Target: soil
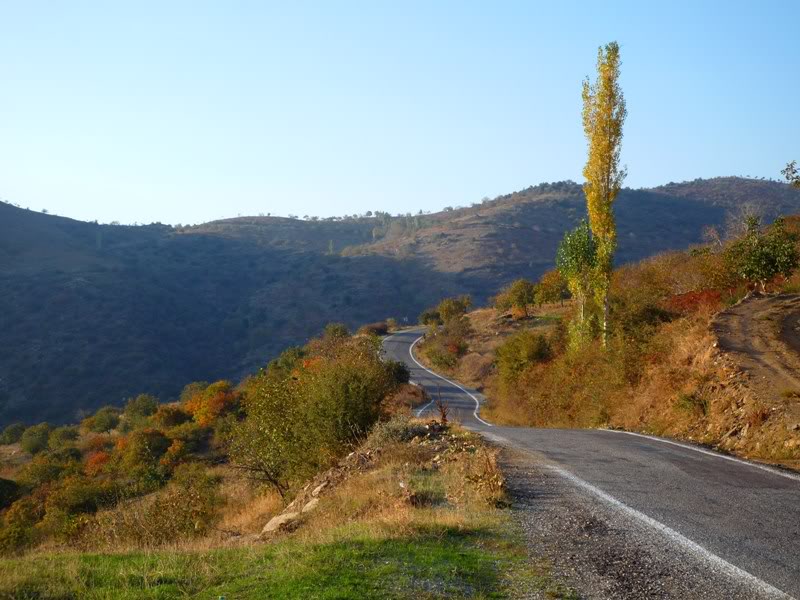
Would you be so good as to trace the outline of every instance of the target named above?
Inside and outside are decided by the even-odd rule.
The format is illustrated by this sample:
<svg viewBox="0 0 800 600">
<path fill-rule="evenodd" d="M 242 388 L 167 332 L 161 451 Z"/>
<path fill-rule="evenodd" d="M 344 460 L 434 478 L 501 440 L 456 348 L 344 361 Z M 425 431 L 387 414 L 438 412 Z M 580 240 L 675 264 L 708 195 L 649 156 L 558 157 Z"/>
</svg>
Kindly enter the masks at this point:
<svg viewBox="0 0 800 600">
<path fill-rule="evenodd" d="M 720 313 L 713 321 L 712 328 L 718 339 L 719 349 L 726 353 L 747 376 L 749 386 L 763 402 L 774 407 L 780 406 L 789 416 L 800 419 L 800 294 L 783 294 L 767 296 L 754 295 L 745 299 L 735 306 Z"/>
</svg>

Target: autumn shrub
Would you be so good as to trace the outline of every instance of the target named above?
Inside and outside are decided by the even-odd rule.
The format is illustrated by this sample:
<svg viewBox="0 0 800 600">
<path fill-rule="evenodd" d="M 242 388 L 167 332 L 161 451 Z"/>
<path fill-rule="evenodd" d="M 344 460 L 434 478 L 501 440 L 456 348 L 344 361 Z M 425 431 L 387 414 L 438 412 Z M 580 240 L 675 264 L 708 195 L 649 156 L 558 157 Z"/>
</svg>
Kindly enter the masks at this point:
<svg viewBox="0 0 800 600">
<path fill-rule="evenodd" d="M 7 555 L 17 553 L 35 544 L 39 536 L 34 527 L 43 516 L 44 510 L 41 499 L 33 496 L 26 496 L 16 501 L 3 513 L 0 528 L 0 554 Z"/>
<path fill-rule="evenodd" d="M 192 416 L 182 408 L 176 404 L 161 404 L 151 418 L 153 423 L 157 426 L 163 428 L 168 428 L 176 426 L 191 420 Z"/>
<path fill-rule="evenodd" d="M 211 424 L 224 413 L 234 411 L 238 408 L 240 398 L 231 381 L 222 380 L 211 384 L 204 388 L 196 389 L 189 394 L 183 393 L 182 398 L 182 407 L 198 424 L 204 427 Z"/>
<path fill-rule="evenodd" d="M 536 304 L 537 285 L 527 279 L 518 279 L 511 283 L 498 294 L 494 299 L 494 306 L 499 310 L 506 310 L 513 309 L 515 318 L 528 317 L 528 305 Z"/>
<path fill-rule="evenodd" d="M 84 471 L 88 476 L 93 477 L 101 473 L 106 465 L 110 461 L 111 455 L 110 453 L 103 450 L 96 450 L 87 455 L 84 466 Z"/>
<path fill-rule="evenodd" d="M 126 432 L 147 425 L 148 419 L 158 410 L 159 404 L 157 397 L 147 394 L 142 394 L 130 399 L 126 402 L 123 412 L 124 419 L 121 431 Z"/>
</svg>

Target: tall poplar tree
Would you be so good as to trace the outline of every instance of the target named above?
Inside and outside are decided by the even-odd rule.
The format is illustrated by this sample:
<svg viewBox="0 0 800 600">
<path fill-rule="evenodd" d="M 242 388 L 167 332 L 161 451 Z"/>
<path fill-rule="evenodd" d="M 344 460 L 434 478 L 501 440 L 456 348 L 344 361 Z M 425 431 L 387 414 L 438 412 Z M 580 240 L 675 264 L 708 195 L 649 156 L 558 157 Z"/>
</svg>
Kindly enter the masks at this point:
<svg viewBox="0 0 800 600">
<path fill-rule="evenodd" d="M 592 83 L 587 78 L 583 84 L 583 125 L 588 144 L 588 157 L 583 172 L 586 181 L 584 186 L 590 225 L 596 247 L 596 259 L 593 282 L 596 299 L 602 310 L 603 344 L 607 342 L 609 327 L 609 290 L 617 239 L 616 225 L 613 210 L 613 203 L 620 190 L 626 174 L 626 169 L 619 166 L 623 124 L 627 113 L 624 97 L 619 83 L 620 65 L 620 54 L 618 42 L 612 42 L 598 49 L 596 82 Z"/>
</svg>

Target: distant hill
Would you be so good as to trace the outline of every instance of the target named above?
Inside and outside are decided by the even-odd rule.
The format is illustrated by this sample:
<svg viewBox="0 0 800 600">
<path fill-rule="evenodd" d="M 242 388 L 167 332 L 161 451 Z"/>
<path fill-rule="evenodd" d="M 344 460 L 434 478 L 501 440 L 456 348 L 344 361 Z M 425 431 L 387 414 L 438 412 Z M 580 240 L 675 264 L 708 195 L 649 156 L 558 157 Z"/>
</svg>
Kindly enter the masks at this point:
<svg viewBox="0 0 800 600">
<path fill-rule="evenodd" d="M 0 421 L 74 420 L 80 411 L 91 411 L 104 404 L 118 404 L 131 395 L 150 391 L 166 401 L 190 381 L 238 377 L 259 367 L 289 345 L 302 343 L 330 321 L 342 321 L 351 326 L 392 316 L 411 318 L 446 294 L 471 293 L 481 303 L 516 276 L 536 277 L 551 266 L 558 241 L 586 213 L 581 187 L 571 182 L 539 185 L 473 206 L 424 215 L 390 216 L 384 213 L 365 217 L 315 221 L 268 217 L 226 219 L 192 227 L 99 225 L 33 212 L 0 203 Z M 622 192 L 618 200 L 619 263 L 700 242 L 704 226 L 723 226 L 728 216 L 748 203 L 769 217 L 800 212 L 800 192 L 777 182 L 736 178 L 718 178 Z"/>
</svg>

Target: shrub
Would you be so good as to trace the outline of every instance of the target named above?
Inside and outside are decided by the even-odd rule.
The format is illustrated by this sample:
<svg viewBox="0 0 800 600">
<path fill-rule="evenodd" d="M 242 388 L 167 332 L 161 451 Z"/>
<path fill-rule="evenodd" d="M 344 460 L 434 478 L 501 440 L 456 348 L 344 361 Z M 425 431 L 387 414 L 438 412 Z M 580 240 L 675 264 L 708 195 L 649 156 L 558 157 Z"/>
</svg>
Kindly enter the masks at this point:
<svg viewBox="0 0 800 600">
<path fill-rule="evenodd" d="M 440 316 L 442 321 L 445 325 L 450 321 L 459 319 L 464 316 L 472 305 L 472 301 L 470 295 L 465 295 L 457 297 L 447 298 L 441 301 L 435 310 Z"/>
<path fill-rule="evenodd" d="M 100 508 L 114 503 L 117 499 L 117 491 L 114 485 L 108 481 L 100 481 L 77 474 L 66 478 L 55 487 L 47 497 L 45 504 L 45 513 L 39 528 L 45 533 L 63 541 L 70 539 L 79 533 L 89 522 L 85 515 L 94 513 Z"/>
<path fill-rule="evenodd" d="M 232 411 L 239 407 L 239 395 L 229 381 L 222 380 L 211 384 L 203 389 L 198 389 L 191 395 L 183 401 L 183 408 L 201 426 L 208 426 L 224 413 Z"/>
<path fill-rule="evenodd" d="M 382 336 L 387 334 L 389 328 L 387 322 L 377 322 L 373 323 L 367 324 L 358 329 L 358 333 L 364 335 L 373 335 Z"/>
<path fill-rule="evenodd" d="M 496 363 L 501 379 L 506 382 L 514 381 L 529 365 L 545 361 L 552 357 L 552 349 L 550 343 L 544 335 L 531 331 L 522 331 L 512 336 L 496 349 Z"/>
<path fill-rule="evenodd" d="M 17 474 L 17 482 L 31 489 L 36 488 L 44 484 L 55 481 L 70 471 L 77 468 L 70 460 L 65 461 L 46 454 L 36 455 L 33 460 L 22 467 Z"/>
<path fill-rule="evenodd" d="M 324 329 L 323 338 L 327 340 L 332 340 L 349 337 L 350 333 L 348 327 L 342 323 L 328 323 Z"/>
<path fill-rule="evenodd" d="M 398 370 L 380 361 L 376 342 L 368 338 L 340 338 L 336 343 L 319 346 L 316 354 L 306 359 L 305 365 L 295 370 L 291 376 L 266 371 L 249 380 L 244 387 L 244 401 L 245 419 L 236 426 L 231 441 L 231 455 L 235 463 L 256 478 L 271 484 L 281 493 L 285 493 L 292 483 L 323 468 L 363 436 L 380 415 L 382 399 L 398 386 Z"/>
<path fill-rule="evenodd" d="M 20 438 L 20 444 L 23 450 L 32 454 L 36 454 L 43 451 L 47 448 L 49 435 L 53 428 L 49 423 L 44 422 L 27 428 L 22 434 Z"/>
<path fill-rule="evenodd" d="M 191 420 L 191 416 L 179 406 L 175 404 L 161 404 L 152 417 L 153 422 L 158 426 L 164 428 L 168 428 L 176 426 Z"/>
<path fill-rule="evenodd" d="M 120 419 L 120 409 L 112 406 L 106 406 L 101 408 L 93 415 L 83 420 L 81 425 L 88 431 L 98 433 L 106 432 L 114 429 L 118 426 Z"/>
<path fill-rule="evenodd" d="M 111 456 L 107 451 L 99 450 L 91 453 L 87 456 L 84 468 L 84 472 L 91 477 L 97 476 L 104 468 L 109 461 Z"/>
<path fill-rule="evenodd" d="M 218 506 L 222 503 L 218 491 L 218 478 L 212 476 L 199 464 L 191 463 L 177 467 L 172 483 L 163 490 L 144 498 L 125 501 L 113 509 L 99 512 L 94 521 L 85 531 L 83 537 L 84 543 L 91 547 L 103 546 L 112 549 L 134 546 L 148 548 L 169 544 L 206 533 L 218 517 Z"/>
<path fill-rule="evenodd" d="M 536 303 L 536 286 L 534 283 L 524 279 L 518 279 L 508 286 L 495 297 L 494 303 L 496 308 L 500 310 L 507 310 L 512 308 L 521 315 L 527 317 L 528 315 L 528 305 Z"/>
<path fill-rule="evenodd" d="M 797 266 L 800 258 L 795 242 L 796 236 L 786 231 L 783 219 L 778 219 L 765 233 L 761 229 L 760 220 L 756 217 L 749 217 L 746 224 L 747 229 L 745 235 L 736 241 L 727 249 L 726 256 L 729 262 L 742 279 L 758 284 L 764 292 L 768 282 L 779 274 L 788 277 Z"/>
<path fill-rule="evenodd" d="M 7 426 L 0 435 L 0 445 L 6 445 L 18 442 L 26 428 L 24 424 L 20 423 L 14 423 Z"/>
<path fill-rule="evenodd" d="M 74 426 L 62 426 L 55 429 L 49 434 L 48 441 L 48 445 L 50 449 L 55 450 L 61 449 L 73 445 L 79 436 L 78 428 Z"/>
<path fill-rule="evenodd" d="M 438 311 L 434 308 L 429 308 L 422 312 L 418 318 L 418 322 L 423 325 L 430 326 L 437 326 L 442 324 L 442 320 L 440 315 Z"/>
<path fill-rule="evenodd" d="M 159 406 L 159 402 L 154 396 L 147 394 L 141 394 L 133 398 L 129 399 L 124 408 L 124 413 L 126 417 L 134 421 L 139 421 L 154 414 L 157 410 Z"/>
<path fill-rule="evenodd" d="M 3 515 L 3 522 L 0 528 L 0 553 L 7 555 L 18 552 L 34 543 L 36 536 L 34 526 L 43 515 L 43 505 L 39 499 L 29 496 L 20 499 L 13 503 Z"/>
</svg>

